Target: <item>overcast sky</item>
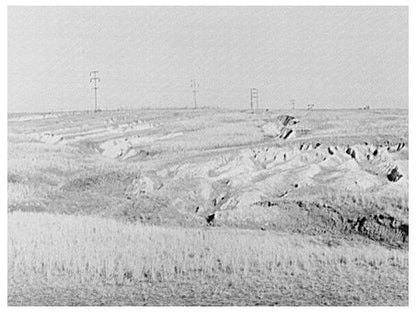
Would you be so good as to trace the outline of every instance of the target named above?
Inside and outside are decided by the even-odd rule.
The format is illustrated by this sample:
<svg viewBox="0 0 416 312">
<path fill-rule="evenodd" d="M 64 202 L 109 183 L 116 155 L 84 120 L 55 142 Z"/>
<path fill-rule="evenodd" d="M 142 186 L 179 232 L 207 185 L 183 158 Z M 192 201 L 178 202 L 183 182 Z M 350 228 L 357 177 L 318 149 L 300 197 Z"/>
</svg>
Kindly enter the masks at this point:
<svg viewBox="0 0 416 312">
<path fill-rule="evenodd" d="M 89 79 L 90 70 L 99 70 L 98 105 L 103 108 L 177 107 L 194 106 L 190 80 L 195 79 L 199 82 L 198 105 L 228 108 L 249 108 L 250 88 L 258 87 L 260 108 L 289 108 L 289 99 L 294 99 L 298 108 L 306 108 L 307 104 L 315 104 L 315 108 L 356 108 L 367 104 L 375 108 L 408 108 L 408 7 L 9 7 L 8 18 L 8 112 L 76 110 L 93 109 L 94 100 Z"/>
</svg>

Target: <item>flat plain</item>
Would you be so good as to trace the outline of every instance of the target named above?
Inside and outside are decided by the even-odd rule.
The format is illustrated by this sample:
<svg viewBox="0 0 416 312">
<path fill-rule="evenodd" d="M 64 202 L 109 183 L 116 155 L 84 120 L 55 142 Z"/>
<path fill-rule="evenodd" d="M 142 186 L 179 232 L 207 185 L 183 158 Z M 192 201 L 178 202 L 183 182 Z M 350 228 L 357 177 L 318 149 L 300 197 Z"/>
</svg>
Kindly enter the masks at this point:
<svg viewBox="0 0 416 312">
<path fill-rule="evenodd" d="M 408 112 L 404 110 L 359 110 L 233 111 L 214 109 L 166 109 L 30 114 L 9 114 L 8 122 L 8 304 L 14 305 L 408 305 Z"/>
</svg>

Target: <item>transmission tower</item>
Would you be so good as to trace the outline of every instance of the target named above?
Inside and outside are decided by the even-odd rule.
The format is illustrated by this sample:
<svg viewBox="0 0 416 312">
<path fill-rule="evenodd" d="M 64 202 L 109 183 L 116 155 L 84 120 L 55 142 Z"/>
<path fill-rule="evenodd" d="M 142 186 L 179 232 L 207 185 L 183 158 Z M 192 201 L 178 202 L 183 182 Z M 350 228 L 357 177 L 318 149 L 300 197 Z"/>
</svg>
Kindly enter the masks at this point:
<svg viewBox="0 0 416 312">
<path fill-rule="evenodd" d="M 199 85 L 197 81 L 195 80 L 191 80 L 191 87 L 194 97 L 194 106 L 196 110 L 197 106 L 197 99 L 196 95 L 198 91 L 197 90 L 199 87 Z"/>
<path fill-rule="evenodd" d="M 98 111 L 97 96 L 97 91 L 98 87 L 97 86 L 97 82 L 100 82 L 100 78 L 98 76 L 97 78 L 98 71 L 91 71 L 90 74 L 90 83 L 93 83 L 94 85 L 93 89 L 95 94 L 95 107 L 94 111 L 96 112 Z"/>
<path fill-rule="evenodd" d="M 250 99 L 251 111 L 253 111 L 253 106 L 255 101 L 256 103 L 256 105 L 257 111 L 259 107 L 258 102 L 258 89 L 256 88 L 251 88 L 250 91 Z"/>
<path fill-rule="evenodd" d="M 290 99 L 290 103 L 292 107 L 293 112 L 295 109 L 295 101 L 293 98 L 291 101 Z"/>
</svg>

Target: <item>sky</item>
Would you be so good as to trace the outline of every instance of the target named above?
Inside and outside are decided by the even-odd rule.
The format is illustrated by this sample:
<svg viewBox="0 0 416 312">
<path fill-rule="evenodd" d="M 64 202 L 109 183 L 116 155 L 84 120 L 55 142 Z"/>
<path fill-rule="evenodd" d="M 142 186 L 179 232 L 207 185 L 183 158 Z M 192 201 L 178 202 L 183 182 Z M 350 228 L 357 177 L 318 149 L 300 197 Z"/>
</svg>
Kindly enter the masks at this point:
<svg viewBox="0 0 416 312">
<path fill-rule="evenodd" d="M 297 108 L 307 108 L 308 103 L 322 109 L 345 109 L 362 107 L 369 104 L 371 108 L 408 108 L 408 7 L 308 7 L 8 7 L 8 112 L 38 112 L 94 109 L 94 94 L 90 80 L 90 71 L 97 70 L 101 80 L 98 84 L 98 105 L 101 109 L 194 107 L 191 79 L 198 82 L 197 105 L 235 109 L 248 109 L 250 105 L 250 88 L 258 88 L 260 108 L 279 109 L 290 109 L 290 100 L 294 99 Z"/>
</svg>

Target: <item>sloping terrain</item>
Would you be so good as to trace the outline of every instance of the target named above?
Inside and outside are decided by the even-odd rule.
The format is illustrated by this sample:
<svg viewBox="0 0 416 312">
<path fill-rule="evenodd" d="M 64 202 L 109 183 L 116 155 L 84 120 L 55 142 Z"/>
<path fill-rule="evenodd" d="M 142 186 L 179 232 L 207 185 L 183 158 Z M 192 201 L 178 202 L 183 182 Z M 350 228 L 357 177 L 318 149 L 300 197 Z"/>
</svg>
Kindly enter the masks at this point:
<svg viewBox="0 0 416 312">
<path fill-rule="evenodd" d="M 261 232 L 282 233 L 316 238 L 330 246 L 351 242 L 361 247 L 375 244 L 381 248 L 402 250 L 407 255 L 408 241 L 408 111 L 381 110 L 309 111 L 260 111 L 253 113 L 245 111 L 205 110 L 111 111 L 97 113 L 83 112 L 37 115 L 12 116 L 9 120 L 9 150 L 8 195 L 9 211 L 40 212 L 86 215 L 96 215 L 129 223 L 150 224 L 165 227 L 247 229 Z"/>
</svg>

